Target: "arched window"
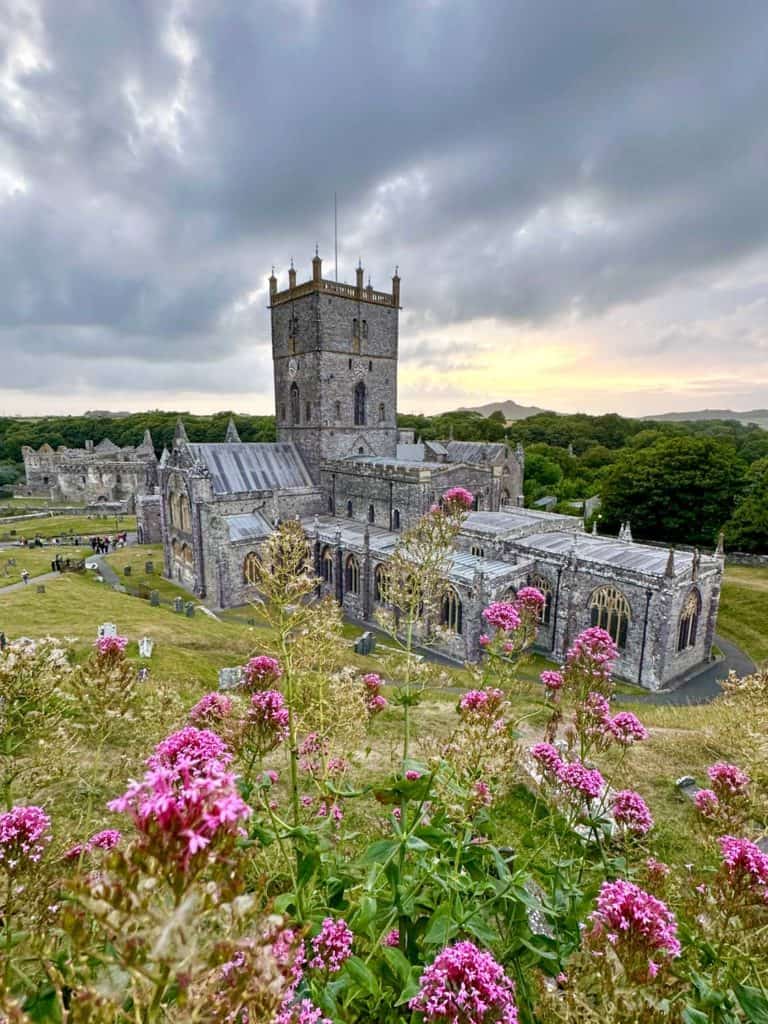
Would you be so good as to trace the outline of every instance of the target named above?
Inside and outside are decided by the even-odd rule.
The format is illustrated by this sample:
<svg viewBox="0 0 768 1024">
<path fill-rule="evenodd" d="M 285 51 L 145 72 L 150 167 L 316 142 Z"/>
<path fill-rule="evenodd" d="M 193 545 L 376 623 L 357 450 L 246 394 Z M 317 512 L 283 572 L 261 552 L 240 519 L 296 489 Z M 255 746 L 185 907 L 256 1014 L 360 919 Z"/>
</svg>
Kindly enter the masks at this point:
<svg viewBox="0 0 768 1024">
<path fill-rule="evenodd" d="M 292 424 L 296 425 L 300 423 L 300 395 L 298 386 L 294 381 L 290 388 L 290 400 L 291 422 Z"/>
<path fill-rule="evenodd" d="M 258 579 L 258 573 L 260 562 L 259 555 L 255 552 L 250 552 L 246 554 L 243 565 L 243 578 L 245 583 L 249 585 L 255 585 Z"/>
<path fill-rule="evenodd" d="M 481 546 L 476 544 L 471 546 L 471 554 L 478 557 L 484 558 L 485 556 L 484 548 Z"/>
<path fill-rule="evenodd" d="M 353 318 L 352 325 L 352 337 L 356 339 L 359 335 L 359 322 L 357 318 Z"/>
<path fill-rule="evenodd" d="M 383 604 L 390 604 L 389 591 L 389 578 L 387 569 L 385 565 L 380 564 L 375 568 L 374 581 L 374 597 L 376 602 Z"/>
<path fill-rule="evenodd" d="M 401 515 L 399 509 L 394 509 L 392 516 L 392 526 L 393 530 L 400 530 L 401 526 Z"/>
<path fill-rule="evenodd" d="M 371 503 L 368 508 L 368 521 L 371 525 L 375 523 L 375 506 Z"/>
<path fill-rule="evenodd" d="M 626 645 L 627 635 L 630 618 L 630 608 L 627 599 L 616 587 L 604 587 L 594 591 L 590 599 L 590 622 L 593 627 L 597 626 L 607 631 L 619 648 L 623 649 Z"/>
<path fill-rule="evenodd" d="M 509 506 L 512 502 L 510 493 L 507 488 L 503 488 L 501 492 L 500 499 L 501 508 Z"/>
<path fill-rule="evenodd" d="M 443 596 L 441 604 L 441 615 L 440 620 L 442 625 L 450 631 L 461 635 L 463 628 L 463 622 L 462 603 L 458 594 L 455 589 L 451 587 L 447 590 Z"/>
<path fill-rule="evenodd" d="M 332 549 L 326 546 L 323 550 L 321 561 L 321 574 L 324 581 L 329 584 L 333 584 L 334 574 L 334 553 Z"/>
<path fill-rule="evenodd" d="M 689 592 L 681 612 L 679 624 L 677 648 L 678 652 L 695 646 L 697 637 L 698 625 L 701 609 L 701 598 L 698 590 L 694 588 Z"/>
<path fill-rule="evenodd" d="M 338 401 L 336 401 L 334 407 L 335 413 L 335 417 L 337 420 L 341 418 L 341 403 Z"/>
<path fill-rule="evenodd" d="M 386 418 L 385 413 L 385 407 L 384 403 L 380 403 L 378 409 L 378 418 L 379 422 L 383 422 Z"/>
<path fill-rule="evenodd" d="M 351 554 L 347 557 L 345 569 L 345 592 L 359 595 L 360 591 L 360 575 L 359 564 L 354 555 Z"/>
<path fill-rule="evenodd" d="M 360 381 L 355 387 L 354 394 L 354 425 L 365 425 L 366 421 L 366 389 L 364 381 Z"/>
<path fill-rule="evenodd" d="M 308 400 L 305 404 L 305 420 L 308 424 L 311 419 L 311 404 Z"/>
<path fill-rule="evenodd" d="M 475 493 L 473 501 L 472 508 L 475 511 L 479 511 L 480 505 L 481 497 L 479 493 Z"/>
<path fill-rule="evenodd" d="M 545 603 L 540 615 L 540 621 L 542 625 L 549 625 L 551 620 L 551 615 L 553 595 L 552 586 L 548 579 L 538 574 L 534 574 L 527 577 L 527 585 L 537 589 L 545 596 Z"/>
<path fill-rule="evenodd" d="M 346 502 L 346 513 L 348 518 L 352 518 L 353 514 L 353 503 L 351 499 Z"/>
<path fill-rule="evenodd" d="M 284 422 L 286 418 L 286 407 L 284 403 L 281 403 L 280 408 L 280 419 Z"/>
<path fill-rule="evenodd" d="M 334 498 L 331 493 L 328 498 L 328 511 L 332 516 L 335 512 L 334 503 Z"/>
<path fill-rule="evenodd" d="M 362 336 L 364 339 L 368 337 L 368 327 L 367 320 L 363 319 L 362 322 Z"/>
</svg>

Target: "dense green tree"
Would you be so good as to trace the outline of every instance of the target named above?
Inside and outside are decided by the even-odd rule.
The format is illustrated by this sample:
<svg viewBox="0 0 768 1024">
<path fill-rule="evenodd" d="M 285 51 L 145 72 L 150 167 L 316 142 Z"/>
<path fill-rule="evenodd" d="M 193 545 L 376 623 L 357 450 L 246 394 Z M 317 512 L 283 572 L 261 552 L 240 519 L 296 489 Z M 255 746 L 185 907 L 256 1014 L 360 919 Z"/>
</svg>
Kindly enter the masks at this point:
<svg viewBox="0 0 768 1024">
<path fill-rule="evenodd" d="M 736 551 L 760 553 L 768 552 L 768 458 L 762 458 L 754 463 L 747 472 L 744 493 L 725 529 L 726 540 L 729 548 Z"/>
<path fill-rule="evenodd" d="M 624 452 L 606 476 L 602 493 L 602 527 L 614 532 L 626 520 L 630 520 L 635 537 L 666 540 L 679 543 L 713 545 L 718 532 L 731 516 L 743 481 L 742 472 L 732 444 L 713 438 L 680 437 L 660 440 L 646 448 Z"/>
</svg>

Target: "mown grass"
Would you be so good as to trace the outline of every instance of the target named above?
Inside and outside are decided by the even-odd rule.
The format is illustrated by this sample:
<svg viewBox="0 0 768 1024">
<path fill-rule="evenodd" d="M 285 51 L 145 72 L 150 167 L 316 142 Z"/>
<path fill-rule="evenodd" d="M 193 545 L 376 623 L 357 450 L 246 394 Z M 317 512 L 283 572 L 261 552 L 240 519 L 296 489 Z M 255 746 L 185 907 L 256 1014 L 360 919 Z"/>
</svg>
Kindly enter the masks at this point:
<svg viewBox="0 0 768 1024">
<path fill-rule="evenodd" d="M 26 569 L 33 578 L 52 571 L 51 563 L 59 556 L 63 560 L 69 558 L 77 560 L 85 558 L 86 552 L 82 547 L 63 545 L 51 545 L 41 548 L 34 547 L 30 548 L 22 547 L 4 548 L 0 549 L 0 588 L 21 582 L 21 572 Z"/>
<path fill-rule="evenodd" d="M 768 568 L 737 566 L 728 566 L 724 576 L 718 621 L 718 632 L 738 645 L 760 666 L 768 660 Z"/>
<path fill-rule="evenodd" d="M 100 517 L 84 516 L 52 516 L 45 518 L 26 519 L 15 523 L 0 524 L 0 541 L 17 540 L 22 537 L 30 540 L 39 537 L 43 539 L 76 536 L 87 539 L 93 536 L 105 536 L 124 531 L 133 532 L 136 528 L 136 517 L 127 515 Z"/>
</svg>

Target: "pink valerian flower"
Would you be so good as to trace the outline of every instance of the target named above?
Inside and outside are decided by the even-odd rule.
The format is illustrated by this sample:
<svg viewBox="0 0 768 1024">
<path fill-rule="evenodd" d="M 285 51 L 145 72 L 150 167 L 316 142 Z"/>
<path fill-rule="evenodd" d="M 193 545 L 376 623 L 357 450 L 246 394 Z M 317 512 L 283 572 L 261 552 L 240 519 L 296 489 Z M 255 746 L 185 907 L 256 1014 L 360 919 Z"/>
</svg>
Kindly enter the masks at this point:
<svg viewBox="0 0 768 1024">
<path fill-rule="evenodd" d="M 99 657 L 110 658 L 116 658 L 123 655 L 128 644 L 128 640 L 125 636 L 101 636 L 95 641 L 93 645 L 96 650 Z"/>
<path fill-rule="evenodd" d="M 483 648 L 490 646 L 492 642 L 491 637 L 486 634 L 481 634 L 478 641 L 480 647 Z"/>
<path fill-rule="evenodd" d="M 68 850 L 62 855 L 64 860 L 74 860 L 79 858 L 83 855 L 97 849 L 104 851 L 109 851 L 115 848 L 122 841 L 122 834 L 119 830 L 113 829 L 108 829 L 95 834 L 84 844 L 79 843 Z"/>
<path fill-rule="evenodd" d="M 482 780 L 478 780 L 473 783 L 472 790 L 473 797 L 472 802 L 478 807 L 487 807 L 491 805 L 493 801 L 493 797 L 490 788 L 486 782 Z"/>
<path fill-rule="evenodd" d="M 282 693 L 275 690 L 264 689 L 253 693 L 251 697 L 251 704 L 246 716 L 246 725 L 257 734 L 257 743 L 260 749 L 264 753 L 276 747 L 287 739 L 289 734 L 289 711 Z"/>
<path fill-rule="evenodd" d="M 382 945 L 388 947 L 398 947 L 400 942 L 400 934 L 399 929 L 395 928 L 388 932 L 386 936 L 382 940 Z"/>
<path fill-rule="evenodd" d="M 407 781 L 415 781 L 421 778 L 421 772 L 414 769 L 410 769 L 405 772 L 405 776 L 404 776 Z"/>
<path fill-rule="evenodd" d="M 662 862 L 653 857 L 648 857 L 645 862 L 646 871 L 650 879 L 664 880 L 670 873 L 670 868 L 666 863 Z"/>
<path fill-rule="evenodd" d="M 545 778 L 551 782 L 558 779 L 560 771 L 563 766 L 563 762 L 559 752 L 553 745 L 546 743 L 539 743 L 531 747 L 530 754 L 538 764 Z"/>
<path fill-rule="evenodd" d="M 376 673 L 369 673 L 363 677 L 363 681 L 365 689 L 365 700 L 366 708 L 370 717 L 372 717 L 384 710 L 388 705 L 388 700 L 380 693 L 383 683 L 381 677 Z"/>
<path fill-rule="evenodd" d="M 768 905 L 768 856 L 754 843 L 747 839 L 727 835 L 719 838 L 723 859 L 724 869 L 730 884 L 738 894 L 748 897 L 756 897 Z"/>
<path fill-rule="evenodd" d="M 422 1013 L 425 1024 L 517 1024 L 518 1018 L 514 997 L 515 985 L 506 975 L 503 968 L 490 953 L 482 951 L 469 941 L 462 941 L 443 949 L 421 975 L 419 991 L 408 1003 L 409 1009 Z"/>
<path fill-rule="evenodd" d="M 377 693 L 380 689 L 383 683 L 381 676 L 376 673 L 368 673 L 363 676 L 363 683 L 367 690 Z"/>
<path fill-rule="evenodd" d="M 379 713 L 387 708 L 389 703 L 387 699 L 381 694 L 376 694 L 369 697 L 366 701 L 366 707 L 368 712 L 371 717 Z"/>
<path fill-rule="evenodd" d="M 631 790 L 623 790 L 615 793 L 612 798 L 611 807 L 614 819 L 625 831 L 634 833 L 638 835 L 644 835 L 653 828 L 654 821 L 648 806 L 639 794 Z"/>
<path fill-rule="evenodd" d="M 586 942 L 596 951 L 606 942 L 610 943 L 630 977 L 641 983 L 656 974 L 658 967 L 679 956 L 682 948 L 677 937 L 677 924 L 674 915 L 663 902 L 633 883 L 619 879 L 613 882 L 603 882 L 598 896 L 596 909 L 590 916 L 591 928 L 585 935 Z"/>
<path fill-rule="evenodd" d="M 475 499 L 473 494 L 464 488 L 459 486 L 455 486 L 445 491 L 442 497 L 444 505 L 454 506 L 460 509 L 468 510 L 472 508 Z"/>
<path fill-rule="evenodd" d="M 710 789 L 701 789 L 694 795 L 694 804 L 698 812 L 706 819 L 712 819 L 716 818 L 720 809 L 720 802 L 715 792 Z"/>
<path fill-rule="evenodd" d="M 330 974 L 337 973 L 352 954 L 352 946 L 353 934 L 346 922 L 342 919 L 336 920 L 330 917 L 325 917 L 320 932 L 312 939 L 311 944 L 314 955 L 309 962 L 309 967 L 315 969 L 321 969 Z"/>
<path fill-rule="evenodd" d="M 110 810 L 130 815 L 143 844 L 158 861 L 184 873 L 204 863 L 206 851 L 230 841 L 242 834 L 241 822 L 252 813 L 238 793 L 235 776 L 226 770 L 224 761 L 218 757 L 196 761 L 185 756 L 165 758 L 156 756 L 163 744 L 159 744 L 142 781 L 131 782 L 125 793 L 108 804 Z"/>
<path fill-rule="evenodd" d="M 605 784 L 603 777 L 597 769 L 589 769 L 582 763 L 575 761 L 573 762 L 564 762 L 561 766 L 558 773 L 558 781 L 561 787 L 573 796 L 578 797 L 588 802 L 599 798 Z"/>
<path fill-rule="evenodd" d="M 338 802 L 329 802 L 322 800 L 319 804 L 316 814 L 318 818 L 330 818 L 334 823 L 338 824 L 343 820 L 344 814 L 343 810 Z"/>
<path fill-rule="evenodd" d="M 646 740 L 649 735 L 647 730 L 635 715 L 630 712 L 620 712 L 607 721 L 607 728 L 612 737 L 622 746 L 629 746 L 638 741 Z"/>
<path fill-rule="evenodd" d="M 527 586 L 519 589 L 516 596 L 516 602 L 519 608 L 531 609 L 538 616 L 545 605 L 546 600 L 544 595 L 538 588 Z"/>
<path fill-rule="evenodd" d="M 742 795 L 750 784 L 750 777 L 735 765 L 718 761 L 707 769 L 714 791 L 720 799 L 726 799 L 731 796 Z"/>
<path fill-rule="evenodd" d="M 280 1011 L 274 1024 L 332 1024 L 329 1018 L 325 1017 L 320 1009 L 313 1004 L 310 999 L 304 998 L 297 1003 L 291 1005 Z"/>
<path fill-rule="evenodd" d="M 511 632 L 515 630 L 520 626 L 521 620 L 519 612 L 513 603 L 507 602 L 494 602 L 482 611 L 482 615 L 490 624 L 502 632 Z"/>
<path fill-rule="evenodd" d="M 302 771 L 312 775 L 322 774 L 323 765 L 328 753 L 328 743 L 316 732 L 309 732 L 299 747 L 299 766 Z"/>
<path fill-rule="evenodd" d="M 564 681 L 562 672 L 551 670 L 545 670 L 540 675 L 540 679 L 546 690 L 551 693 L 559 692 L 562 689 Z"/>
<path fill-rule="evenodd" d="M 337 757 L 329 757 L 327 764 L 327 773 L 331 776 L 340 777 L 347 773 L 350 767 L 349 763 L 345 758 L 336 756 Z"/>
<path fill-rule="evenodd" d="M 248 689 L 257 690 L 266 688 L 277 683 L 283 673 L 278 661 L 271 656 L 261 655 L 249 660 L 243 668 L 243 675 L 245 684 Z"/>
<path fill-rule="evenodd" d="M 157 745 L 153 753 L 145 762 L 150 769 L 165 768 L 175 771 L 181 769 L 196 770 L 213 761 L 223 768 L 231 762 L 232 756 L 223 740 L 213 731 L 187 726 L 169 735 Z"/>
<path fill-rule="evenodd" d="M 575 720 L 578 731 L 588 737 L 606 739 L 607 725 L 610 714 L 610 705 L 606 698 L 600 693 L 590 692 L 583 701 L 577 706 Z"/>
<path fill-rule="evenodd" d="M 496 716 L 500 709 L 504 700 L 503 690 L 489 687 L 483 690 L 471 690 L 462 696 L 459 703 L 459 713 L 464 717 L 478 716 L 485 718 L 491 718 Z"/>
<path fill-rule="evenodd" d="M 15 806 L 0 816 L 0 868 L 10 875 L 16 874 L 28 869 L 39 861 L 46 846 L 51 840 L 49 817 L 39 806 Z"/>
<path fill-rule="evenodd" d="M 191 709 L 188 716 L 190 723 L 199 727 L 215 726 L 231 715 L 233 708 L 233 700 L 224 694 L 217 692 L 212 692 L 202 697 Z"/>
<path fill-rule="evenodd" d="M 567 652 L 564 673 L 566 680 L 581 679 L 589 686 L 605 687 L 610 684 L 612 669 L 618 654 L 618 648 L 608 632 L 598 627 L 591 627 L 578 635 Z"/>
</svg>

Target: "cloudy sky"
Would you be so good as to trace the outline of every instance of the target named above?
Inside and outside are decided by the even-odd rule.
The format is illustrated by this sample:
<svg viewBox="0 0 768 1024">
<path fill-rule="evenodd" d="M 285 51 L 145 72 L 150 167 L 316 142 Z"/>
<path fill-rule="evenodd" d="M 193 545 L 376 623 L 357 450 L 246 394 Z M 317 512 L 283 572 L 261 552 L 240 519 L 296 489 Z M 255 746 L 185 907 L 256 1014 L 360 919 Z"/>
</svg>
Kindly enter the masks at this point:
<svg viewBox="0 0 768 1024">
<path fill-rule="evenodd" d="M 396 263 L 402 276 L 400 409 L 431 412 L 505 398 L 567 411 L 642 413 L 706 407 L 768 407 L 768 3 L 764 0 L 335 0 L 0 0 L 0 413 L 80 412 L 90 408 L 273 411 L 266 287 L 272 263 L 284 285 L 290 256 L 305 278 L 316 240 L 331 277 L 333 190 L 340 196 L 340 278 L 351 279 L 360 256 L 376 287 L 387 288 Z"/>
</svg>

